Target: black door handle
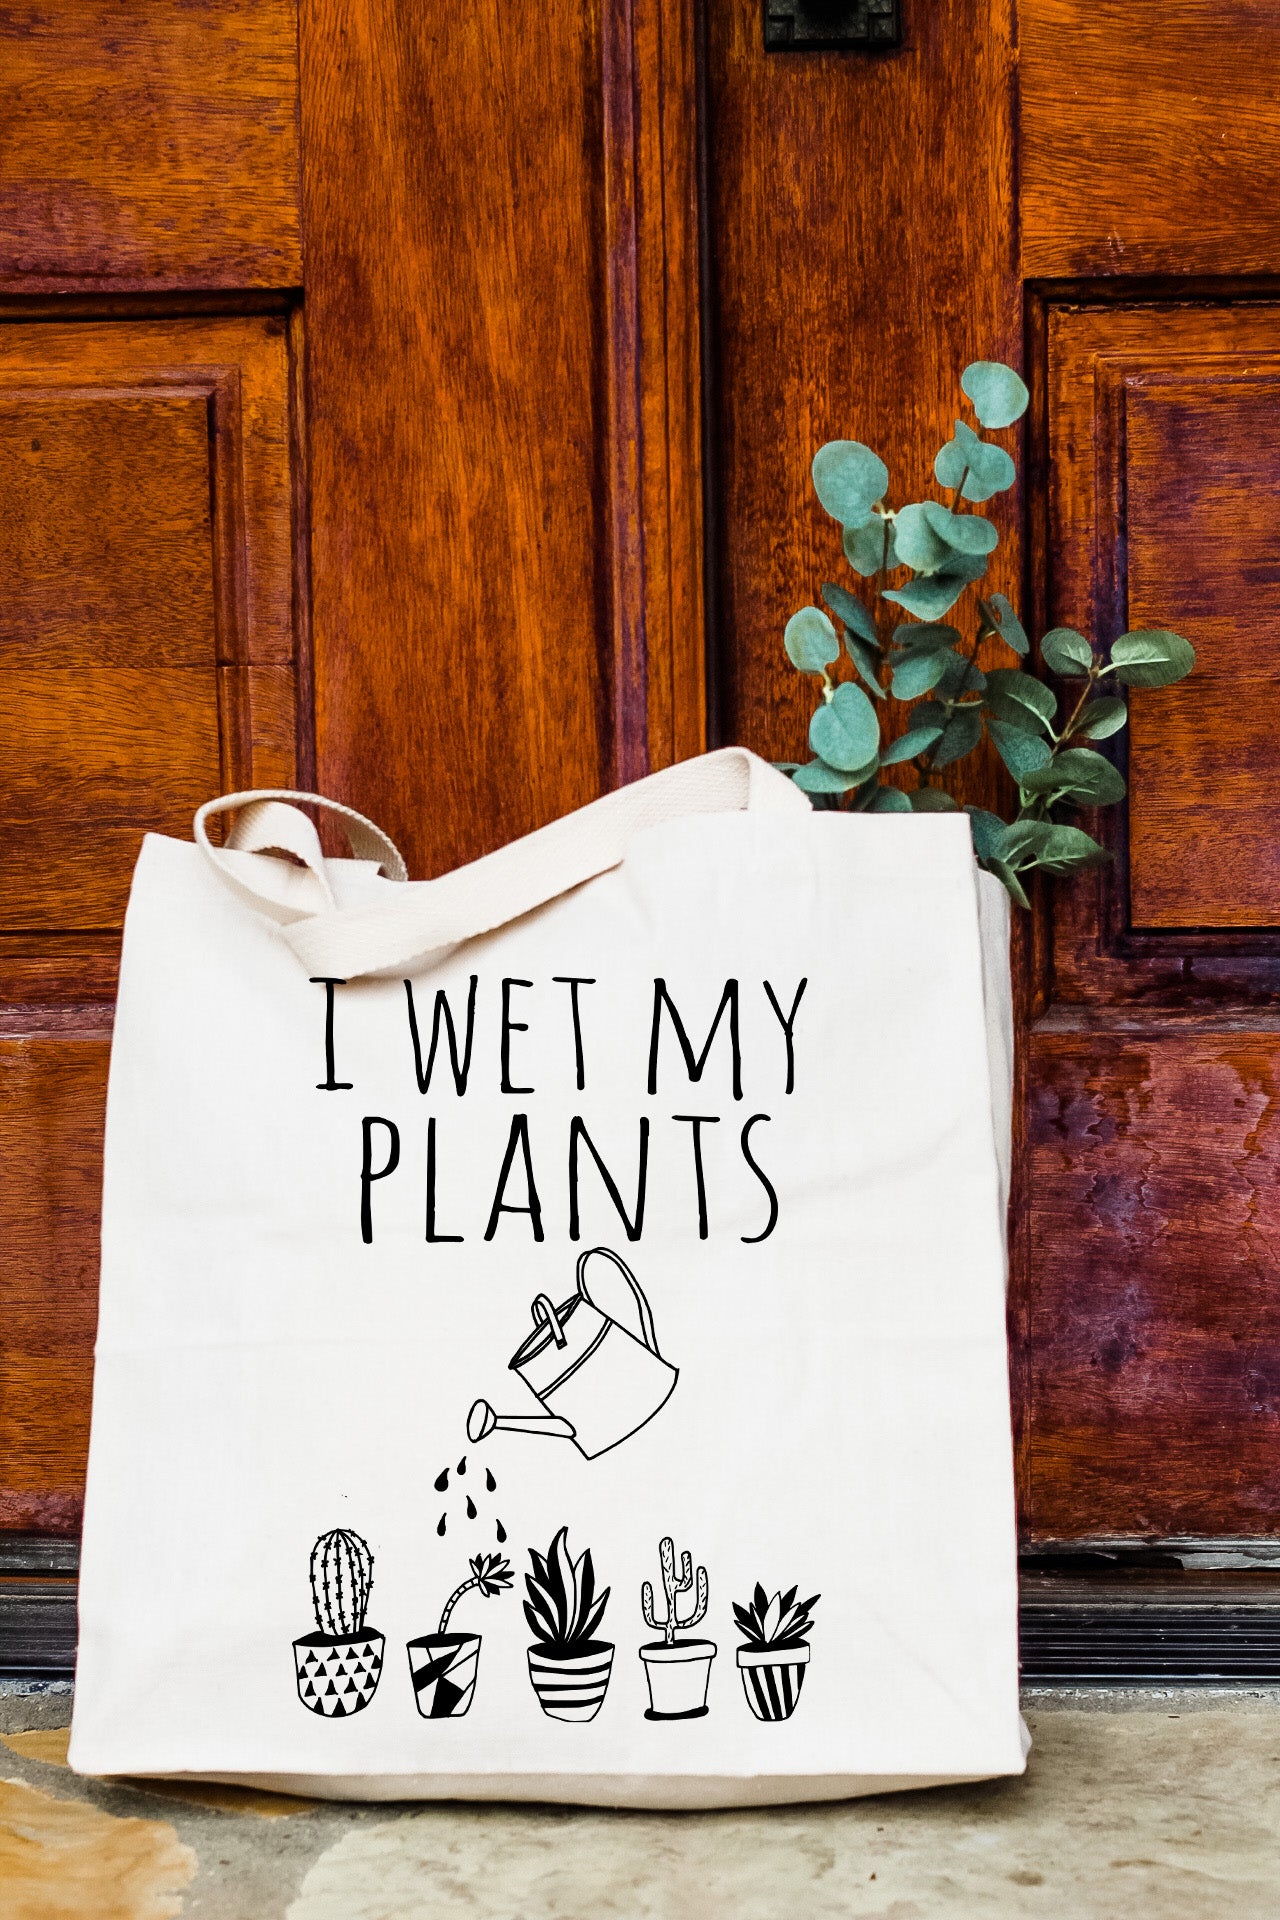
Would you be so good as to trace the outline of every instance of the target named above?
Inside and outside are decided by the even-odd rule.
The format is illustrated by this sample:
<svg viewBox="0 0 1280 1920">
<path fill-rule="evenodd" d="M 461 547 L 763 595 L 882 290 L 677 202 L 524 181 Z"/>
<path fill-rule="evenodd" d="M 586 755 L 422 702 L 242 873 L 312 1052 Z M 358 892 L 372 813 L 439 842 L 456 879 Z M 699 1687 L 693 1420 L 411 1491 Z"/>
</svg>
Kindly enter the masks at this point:
<svg viewBox="0 0 1280 1920">
<path fill-rule="evenodd" d="M 901 44 L 899 0 L 764 0 L 764 46 L 768 51 L 799 51 L 853 49 L 891 49 Z"/>
</svg>

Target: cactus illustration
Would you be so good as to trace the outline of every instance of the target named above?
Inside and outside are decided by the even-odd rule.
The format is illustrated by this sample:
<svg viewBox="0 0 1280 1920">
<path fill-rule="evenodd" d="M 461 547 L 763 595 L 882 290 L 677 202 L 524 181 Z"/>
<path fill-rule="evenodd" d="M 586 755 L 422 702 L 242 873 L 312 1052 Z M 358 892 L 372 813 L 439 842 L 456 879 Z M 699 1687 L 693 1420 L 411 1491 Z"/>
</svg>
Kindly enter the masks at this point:
<svg viewBox="0 0 1280 1920">
<path fill-rule="evenodd" d="M 364 1709 L 376 1691 L 383 1664 L 384 1636 L 366 1623 L 375 1559 L 366 1541 L 353 1531 L 339 1528 L 319 1536 L 310 1556 L 310 1580 L 316 1629 L 293 1642 L 298 1695 L 307 1710 L 326 1718 L 342 1719 Z"/>
<path fill-rule="evenodd" d="M 311 1554 L 310 1575 L 314 1609 L 318 1630 L 336 1639 L 357 1637 L 364 1632 L 372 1579 L 374 1557 L 366 1541 L 350 1529 L 335 1529 L 319 1537 Z"/>
<path fill-rule="evenodd" d="M 646 1624 L 655 1631 L 663 1629 L 667 1647 L 674 1646 L 677 1628 L 692 1628 L 706 1616 L 708 1601 L 708 1582 L 705 1567 L 699 1566 L 696 1571 L 696 1592 L 694 1609 L 685 1619 L 678 1616 L 678 1596 L 695 1585 L 691 1553 L 687 1549 L 682 1556 L 680 1578 L 676 1577 L 674 1544 L 672 1537 L 665 1537 L 660 1544 L 660 1560 L 667 1607 L 665 1621 L 656 1616 L 654 1592 L 650 1582 L 644 1581 L 642 1588 L 642 1611 Z"/>
</svg>

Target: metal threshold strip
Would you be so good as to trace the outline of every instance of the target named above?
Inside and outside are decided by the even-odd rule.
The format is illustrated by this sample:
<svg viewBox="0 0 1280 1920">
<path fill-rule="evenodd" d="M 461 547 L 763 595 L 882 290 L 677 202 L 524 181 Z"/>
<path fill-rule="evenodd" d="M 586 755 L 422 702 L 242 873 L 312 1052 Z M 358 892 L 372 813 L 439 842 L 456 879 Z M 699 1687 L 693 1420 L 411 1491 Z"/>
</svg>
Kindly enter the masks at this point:
<svg viewBox="0 0 1280 1920">
<path fill-rule="evenodd" d="M 1280 1555 L 1270 1543 L 1196 1542 L 1028 1556 L 1022 1566 L 1020 1611 L 1022 1675 L 1026 1684 L 1043 1686 L 1280 1685 Z M 76 1634 L 76 1543 L 25 1536 L 0 1541 L 0 1678 L 56 1679 L 72 1675 Z"/>
</svg>

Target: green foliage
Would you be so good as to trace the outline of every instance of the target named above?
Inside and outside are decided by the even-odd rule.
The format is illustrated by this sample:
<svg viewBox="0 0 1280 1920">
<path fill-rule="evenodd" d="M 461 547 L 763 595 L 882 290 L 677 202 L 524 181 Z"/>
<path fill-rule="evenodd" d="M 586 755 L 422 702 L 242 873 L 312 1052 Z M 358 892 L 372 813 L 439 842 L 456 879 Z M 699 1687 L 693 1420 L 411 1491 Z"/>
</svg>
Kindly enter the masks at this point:
<svg viewBox="0 0 1280 1920">
<path fill-rule="evenodd" d="M 973 592 L 972 620 L 944 619 L 985 576 L 999 537 L 993 521 L 972 509 L 1014 485 L 1017 469 L 1007 448 L 983 436 L 1013 426 L 1027 408 L 1028 390 L 1012 368 L 976 361 L 960 377 L 978 428 L 960 419 L 933 461 L 934 477 L 950 496 L 890 505 L 888 468 L 870 448 L 856 441 L 834 441 L 817 450 L 812 469 L 817 498 L 841 527 L 844 555 L 863 590 L 826 581 L 821 594 L 829 613 L 810 605 L 792 616 L 783 635 L 787 656 L 800 672 L 821 677 L 821 700 L 809 726 L 812 761 L 779 763 L 818 808 L 875 813 L 953 812 L 958 804 L 936 776 L 989 741 L 1017 787 L 1017 808 L 1010 822 L 985 808 L 967 808 L 978 863 L 999 878 L 1019 905 L 1029 904 L 1023 877 L 1033 869 L 1060 876 L 1109 858 L 1091 834 L 1059 817 L 1060 809 L 1111 806 L 1125 797 L 1125 780 L 1110 759 L 1087 743 L 1107 740 L 1126 725 L 1127 705 L 1114 688 L 1158 688 L 1182 679 L 1193 669 L 1195 652 L 1183 637 L 1161 628 L 1126 633 L 1101 653 L 1083 633 L 1061 626 L 1045 634 L 1039 649 L 1044 668 L 1064 684 L 1065 718 L 1054 690 L 1030 665 L 1030 638 L 1005 594 Z M 1006 648 L 1014 664 L 977 665 L 982 643 Z M 916 780 L 910 788 L 881 780 L 881 770 L 897 767 Z M 846 657 L 852 677 L 838 677 Z"/>
<path fill-rule="evenodd" d="M 1028 390 L 1018 374 L 1002 363 L 974 362 L 967 367 L 961 377 L 961 389 L 972 403 L 981 425 L 989 429 L 1001 429 L 1014 424 L 1026 410 L 1029 398 Z"/>
<path fill-rule="evenodd" d="M 822 674 L 839 657 L 840 645 L 830 619 L 816 607 L 805 607 L 792 616 L 787 624 L 784 635 L 784 644 L 789 658 L 794 666 L 802 672 Z"/>
<path fill-rule="evenodd" d="M 1165 630 L 1143 630 L 1122 635 L 1114 644 L 1111 651 L 1112 665 L 1121 684 L 1139 688 L 1161 687 L 1176 682 L 1191 671 L 1195 658 L 1194 650 L 1187 641 L 1175 633 Z"/>
<path fill-rule="evenodd" d="M 874 506 L 887 492 L 889 481 L 888 469 L 873 451 L 857 442 L 833 441 L 820 448 L 812 461 L 812 477 L 819 500 L 828 513 L 845 527 L 860 528 L 870 520 Z"/>
</svg>

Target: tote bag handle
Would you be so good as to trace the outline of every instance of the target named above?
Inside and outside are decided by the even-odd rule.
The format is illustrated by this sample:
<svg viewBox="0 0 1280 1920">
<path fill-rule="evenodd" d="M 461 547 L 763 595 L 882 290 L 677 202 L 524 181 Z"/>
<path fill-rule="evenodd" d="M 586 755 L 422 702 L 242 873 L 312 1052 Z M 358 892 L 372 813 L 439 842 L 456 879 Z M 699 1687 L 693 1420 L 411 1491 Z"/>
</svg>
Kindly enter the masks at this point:
<svg viewBox="0 0 1280 1920">
<path fill-rule="evenodd" d="M 747 810 L 810 814 L 809 801 L 791 781 L 747 750 L 735 746 L 680 763 L 611 793 L 515 842 L 433 881 L 392 889 L 372 904 L 345 909 L 335 906 L 314 826 L 291 802 L 309 802 L 337 815 L 357 857 L 376 860 L 391 880 L 406 879 L 405 863 L 389 839 L 361 814 L 318 796 L 275 790 L 225 796 L 201 806 L 194 819 L 194 837 L 220 876 L 242 899 L 280 924 L 285 939 L 309 973 L 347 980 L 409 968 L 427 955 L 506 924 L 620 864 L 634 835 L 650 827 L 688 816 Z M 259 880 L 244 854 L 277 850 L 291 854 L 309 870 L 282 900 L 278 866 L 271 885 Z M 206 824 L 215 815 L 243 809 L 224 850 L 212 846 Z"/>
</svg>

